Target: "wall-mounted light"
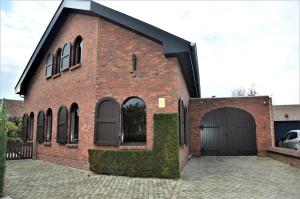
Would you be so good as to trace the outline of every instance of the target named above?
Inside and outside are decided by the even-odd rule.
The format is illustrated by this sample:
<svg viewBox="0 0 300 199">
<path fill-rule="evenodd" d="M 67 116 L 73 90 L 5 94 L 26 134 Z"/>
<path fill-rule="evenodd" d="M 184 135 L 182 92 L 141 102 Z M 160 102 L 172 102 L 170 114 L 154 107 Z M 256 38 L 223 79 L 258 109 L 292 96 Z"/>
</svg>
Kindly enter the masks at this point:
<svg viewBox="0 0 300 199">
<path fill-rule="evenodd" d="M 137 57 L 134 53 L 132 56 L 132 67 L 130 72 L 133 78 L 134 76 L 135 78 L 135 73 L 137 66 Z"/>
<path fill-rule="evenodd" d="M 284 116 L 286 120 L 287 119 L 288 119 L 289 116 L 286 112 Z"/>
</svg>

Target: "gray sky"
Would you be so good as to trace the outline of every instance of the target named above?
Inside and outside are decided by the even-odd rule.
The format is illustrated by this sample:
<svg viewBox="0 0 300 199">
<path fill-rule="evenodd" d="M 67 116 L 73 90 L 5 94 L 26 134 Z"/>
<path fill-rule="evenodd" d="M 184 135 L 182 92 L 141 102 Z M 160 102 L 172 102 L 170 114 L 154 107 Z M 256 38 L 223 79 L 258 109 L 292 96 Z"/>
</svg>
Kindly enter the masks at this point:
<svg viewBox="0 0 300 199">
<path fill-rule="evenodd" d="M 295 104 L 300 103 L 299 63 L 300 57 L 299 19 L 300 1 L 174 1 L 138 1 L 131 2 L 105 1 L 96 1 L 102 4 L 144 21 L 185 39 L 197 43 L 198 57 L 202 97 L 229 97 L 233 88 L 245 88 L 254 87 L 260 95 L 270 95 L 273 99 L 273 104 Z M 18 95 L 14 95 L 14 88 L 36 46 L 58 6 L 61 1 L 13 1 L 1 0 L 1 80 L 0 97 L 18 99 Z"/>
</svg>

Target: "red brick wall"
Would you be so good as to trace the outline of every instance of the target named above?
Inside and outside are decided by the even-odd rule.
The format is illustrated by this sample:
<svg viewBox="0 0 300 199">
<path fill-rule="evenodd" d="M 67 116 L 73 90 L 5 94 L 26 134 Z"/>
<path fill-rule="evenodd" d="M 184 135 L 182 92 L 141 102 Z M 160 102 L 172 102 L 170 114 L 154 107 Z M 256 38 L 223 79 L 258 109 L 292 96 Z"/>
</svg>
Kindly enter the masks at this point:
<svg viewBox="0 0 300 199">
<path fill-rule="evenodd" d="M 66 21 L 59 32 L 48 51 L 53 53 L 66 42 L 73 42 L 77 35 L 81 35 L 83 39 L 83 53 L 81 67 L 71 71 L 62 72 L 60 76 L 54 79 L 45 79 L 45 69 L 44 65 L 47 54 L 35 73 L 30 83 L 24 103 L 24 108 L 27 113 L 33 112 L 35 117 L 34 128 L 34 141 L 36 136 L 37 113 L 42 110 L 46 113 L 48 107 L 52 109 L 53 117 L 51 146 L 46 146 L 43 144 L 37 144 L 37 157 L 40 159 L 81 168 L 88 168 L 88 149 L 93 148 L 114 148 L 112 147 L 97 147 L 93 144 L 94 134 L 94 119 L 96 102 L 104 97 L 111 96 L 115 98 L 121 105 L 128 97 L 135 96 L 142 98 L 145 102 L 147 107 L 147 142 L 145 147 L 130 147 L 122 146 L 113 149 L 129 149 L 133 148 L 144 149 L 152 149 L 153 145 L 153 113 L 173 113 L 178 111 L 178 104 L 179 90 L 187 103 L 188 97 L 185 88 L 178 89 L 178 84 L 182 84 L 183 80 L 179 74 L 181 71 L 176 58 L 165 58 L 163 50 L 163 46 L 153 41 L 99 18 L 77 14 L 71 14 Z M 75 101 L 79 107 L 79 140 L 77 148 L 68 148 L 67 145 L 61 145 L 56 143 L 57 124 L 57 116 L 60 106 L 65 105 L 68 109 Z M 132 53 L 137 55 L 137 70 L 134 78 L 130 73 Z M 158 98 L 166 98 L 166 108 L 158 108 Z"/>
<path fill-rule="evenodd" d="M 256 124 L 257 151 L 259 156 L 265 156 L 268 148 L 272 145 L 273 141 L 272 140 L 273 134 L 271 122 L 271 112 L 270 108 L 272 103 L 270 98 L 266 96 L 260 97 L 246 97 L 224 98 L 195 99 L 190 99 L 189 109 L 190 113 L 190 151 L 193 155 L 197 156 L 201 156 L 201 145 L 200 134 L 201 132 L 199 127 L 201 120 L 205 113 L 207 113 L 212 110 L 224 107 L 231 107 L 238 108 L 244 110 L 248 112 L 254 117 Z"/>
</svg>

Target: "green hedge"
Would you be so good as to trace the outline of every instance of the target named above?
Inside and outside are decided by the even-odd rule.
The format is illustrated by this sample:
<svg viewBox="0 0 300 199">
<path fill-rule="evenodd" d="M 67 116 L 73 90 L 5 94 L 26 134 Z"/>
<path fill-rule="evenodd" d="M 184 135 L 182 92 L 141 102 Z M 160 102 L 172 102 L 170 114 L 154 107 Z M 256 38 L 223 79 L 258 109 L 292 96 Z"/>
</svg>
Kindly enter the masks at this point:
<svg viewBox="0 0 300 199">
<path fill-rule="evenodd" d="M 5 127 L 6 119 L 6 112 L 4 108 L 0 106 L 0 197 L 4 196 L 3 195 L 4 182 L 5 164 L 5 159 L 6 141 L 6 131 Z"/>
<path fill-rule="evenodd" d="M 178 155 L 179 145 L 178 138 L 179 140 L 178 114 L 158 114 L 154 115 L 154 143 L 153 150 L 109 150 L 89 149 L 89 157 L 90 169 L 95 173 L 113 175 L 121 175 L 135 177 L 148 177 L 171 178 L 179 178 L 179 159 Z"/>
</svg>

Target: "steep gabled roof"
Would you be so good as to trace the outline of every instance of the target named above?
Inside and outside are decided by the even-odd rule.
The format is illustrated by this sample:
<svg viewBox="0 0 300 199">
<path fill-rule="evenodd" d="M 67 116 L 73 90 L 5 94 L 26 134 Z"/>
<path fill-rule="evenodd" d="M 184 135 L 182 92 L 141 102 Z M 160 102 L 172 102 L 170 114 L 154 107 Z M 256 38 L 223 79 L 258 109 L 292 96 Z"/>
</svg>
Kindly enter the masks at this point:
<svg viewBox="0 0 300 199">
<path fill-rule="evenodd" d="M 196 45 L 192 43 L 158 28 L 134 18 L 109 8 L 92 1 L 62 1 L 56 12 L 39 42 L 19 80 L 15 88 L 15 93 L 22 95 L 26 94 L 28 84 L 47 50 L 51 44 L 51 42 L 55 37 L 58 31 L 63 24 L 69 14 L 74 12 L 103 18 L 111 22 L 119 25 L 136 33 L 156 41 L 163 45 L 164 51 L 166 57 L 177 57 L 180 65 L 191 97 L 200 97 L 200 87 L 198 66 L 197 59 Z"/>
</svg>

